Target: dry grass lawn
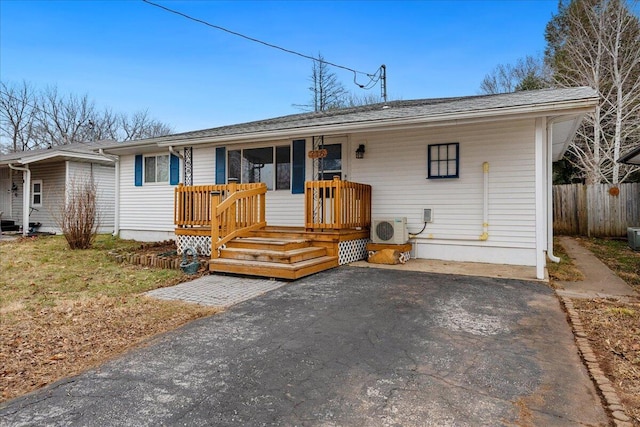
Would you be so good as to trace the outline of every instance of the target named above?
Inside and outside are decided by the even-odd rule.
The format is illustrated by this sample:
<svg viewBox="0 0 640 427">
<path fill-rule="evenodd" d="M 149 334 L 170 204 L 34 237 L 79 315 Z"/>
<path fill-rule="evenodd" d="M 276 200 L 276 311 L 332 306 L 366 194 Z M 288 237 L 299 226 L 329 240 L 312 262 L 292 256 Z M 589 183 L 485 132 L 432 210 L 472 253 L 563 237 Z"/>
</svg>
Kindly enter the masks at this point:
<svg viewBox="0 0 640 427">
<path fill-rule="evenodd" d="M 213 314 L 215 310 L 197 305 L 154 300 L 140 295 L 145 291 L 178 283 L 189 278 L 179 271 L 155 269 L 114 263 L 105 254 L 112 249 L 136 249 L 140 244 L 121 240 L 108 236 L 100 236 L 92 250 L 70 251 L 62 237 L 54 236 L 0 243 L 0 391 L 0 401 L 18 396 L 70 375 L 76 374 L 101 363 L 139 344 L 155 334 L 173 329 L 195 318 Z"/>
<path fill-rule="evenodd" d="M 634 426 L 640 426 L 640 300 L 621 301 L 610 299 L 572 299 L 573 305 L 579 314 L 591 346 L 597 356 L 600 367 L 612 382 L 623 403 L 626 415 L 630 418 Z M 640 294 L 640 252 L 635 252 L 630 249 L 625 241 L 608 239 L 594 239 L 580 238 L 579 242 L 590 250 L 614 272 Z M 561 264 L 549 264 L 549 271 L 552 279 L 565 281 L 582 280 L 580 272 L 573 265 L 561 246 L 554 246 L 554 250 L 562 259 Z"/>
</svg>

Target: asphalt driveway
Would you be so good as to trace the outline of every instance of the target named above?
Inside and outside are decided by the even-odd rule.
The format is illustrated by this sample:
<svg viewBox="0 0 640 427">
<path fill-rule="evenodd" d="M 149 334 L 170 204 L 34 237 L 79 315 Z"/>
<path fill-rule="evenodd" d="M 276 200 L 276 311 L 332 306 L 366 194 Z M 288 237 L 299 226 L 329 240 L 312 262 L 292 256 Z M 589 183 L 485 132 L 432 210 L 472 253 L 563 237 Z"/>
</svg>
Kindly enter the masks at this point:
<svg viewBox="0 0 640 427">
<path fill-rule="evenodd" d="M 492 425 L 607 425 L 606 415 L 578 355 L 568 324 L 553 292 L 542 283 L 388 270 L 342 267 L 294 282 L 218 315 L 194 322 L 98 368 L 0 406 L 0 425 L 154 425 L 243 425 L 401 426 Z"/>
</svg>

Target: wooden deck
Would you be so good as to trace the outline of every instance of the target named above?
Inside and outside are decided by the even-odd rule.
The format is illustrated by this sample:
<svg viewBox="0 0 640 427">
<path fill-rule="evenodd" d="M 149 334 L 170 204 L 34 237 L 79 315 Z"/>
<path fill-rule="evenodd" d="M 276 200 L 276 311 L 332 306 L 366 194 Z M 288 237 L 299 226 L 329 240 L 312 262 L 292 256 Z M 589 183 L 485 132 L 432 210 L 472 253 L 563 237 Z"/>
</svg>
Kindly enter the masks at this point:
<svg viewBox="0 0 640 427">
<path fill-rule="evenodd" d="M 175 233 L 177 237 L 210 238 L 211 248 L 210 272 L 240 274 L 287 279 L 291 280 L 339 266 L 340 242 L 363 240 L 369 238 L 371 187 L 363 184 L 335 180 L 307 182 L 305 193 L 305 227 L 268 227 L 265 220 L 265 199 L 267 191 L 264 184 L 236 184 L 209 186 L 180 186 L 175 190 L 174 221 L 177 227 Z"/>
</svg>

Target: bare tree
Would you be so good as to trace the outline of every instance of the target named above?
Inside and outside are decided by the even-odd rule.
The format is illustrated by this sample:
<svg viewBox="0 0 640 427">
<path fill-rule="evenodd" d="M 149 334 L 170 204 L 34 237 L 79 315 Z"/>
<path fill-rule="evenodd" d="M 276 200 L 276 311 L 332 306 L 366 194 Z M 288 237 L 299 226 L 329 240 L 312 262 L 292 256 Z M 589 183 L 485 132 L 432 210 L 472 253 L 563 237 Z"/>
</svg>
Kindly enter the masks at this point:
<svg viewBox="0 0 640 427">
<path fill-rule="evenodd" d="M 628 147 L 640 144 L 639 128 L 640 111 L 640 24 L 637 17 L 631 13 L 629 3 L 623 0 L 572 0 L 568 3 L 561 2 L 558 14 L 548 24 L 545 36 L 548 42 L 547 61 L 553 67 L 555 84 L 566 87 L 586 85 L 593 87 L 599 94 L 601 100 L 594 113 L 588 117 L 570 148 L 567 158 L 583 175 L 588 183 L 606 182 L 615 184 L 624 181 L 639 168 L 619 164 L 618 160 Z"/>
<path fill-rule="evenodd" d="M 32 148 L 28 145 L 32 140 L 34 130 L 35 118 L 35 110 L 32 106 L 36 103 L 35 94 L 31 86 L 24 82 L 12 85 L 0 82 L 0 136 L 9 139 L 8 149 L 13 152 L 26 150 Z"/>
<path fill-rule="evenodd" d="M 116 113 L 107 108 L 101 111 L 96 110 L 95 103 L 87 95 L 77 96 L 73 94 L 61 95 L 56 87 L 50 87 L 39 92 L 26 82 L 19 84 L 7 84 L 2 82 L 0 88 L 0 145 L 9 151 L 22 151 L 37 148 L 43 148 L 66 144 L 107 139 L 122 141 L 161 136 L 172 132 L 172 128 L 166 124 L 151 118 L 146 110 L 140 111 L 132 114 Z"/>
<path fill-rule="evenodd" d="M 335 73 L 331 72 L 328 65 L 321 54 L 318 54 L 318 58 L 313 61 L 311 73 L 309 78 L 311 85 L 308 89 L 311 93 L 311 98 L 309 104 L 295 104 L 293 105 L 305 111 L 315 111 L 315 112 L 344 107 L 349 93 L 338 79 Z"/>
<path fill-rule="evenodd" d="M 163 123 L 149 117 L 147 110 L 135 112 L 131 115 L 121 114 L 118 117 L 118 126 L 120 133 L 117 139 L 121 141 L 126 141 L 165 135 L 171 133 L 171 127 Z"/>
<path fill-rule="evenodd" d="M 527 56 L 518 60 L 515 65 L 509 64 L 500 64 L 487 74 L 481 83 L 480 88 L 481 92 L 487 94 L 509 93 L 514 91 L 540 89 L 550 87 L 550 78 L 549 71 L 542 59 L 531 56 Z"/>
</svg>

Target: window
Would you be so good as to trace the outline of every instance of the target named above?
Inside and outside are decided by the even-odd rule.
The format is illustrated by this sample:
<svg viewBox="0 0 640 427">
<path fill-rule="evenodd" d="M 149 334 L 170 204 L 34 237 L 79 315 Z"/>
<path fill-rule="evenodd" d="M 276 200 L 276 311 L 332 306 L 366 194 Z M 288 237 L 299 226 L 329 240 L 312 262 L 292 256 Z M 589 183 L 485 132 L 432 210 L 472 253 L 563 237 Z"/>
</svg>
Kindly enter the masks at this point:
<svg viewBox="0 0 640 427">
<path fill-rule="evenodd" d="M 332 180 L 334 176 L 342 177 L 341 171 L 342 167 L 341 157 L 342 151 L 342 144 L 328 144 L 321 147 L 327 150 L 327 156 L 319 161 L 322 161 L 321 169 L 323 172 L 319 177 L 320 180 Z"/>
<path fill-rule="evenodd" d="M 160 155 L 156 156 L 149 156 L 144 158 L 144 183 L 169 182 L 169 155 Z"/>
<path fill-rule="evenodd" d="M 428 146 L 428 179 L 447 178 L 459 178 L 459 143 L 448 143 L 446 144 L 434 144 Z"/>
<path fill-rule="evenodd" d="M 32 183 L 32 206 L 42 206 L 43 186 L 42 180 L 33 180 Z"/>
<path fill-rule="evenodd" d="M 287 146 L 268 147 L 238 150 L 229 150 L 227 154 L 228 181 L 234 181 L 240 183 L 253 183 L 262 182 L 266 184 L 268 190 L 289 190 L 291 187 L 291 148 L 288 144 Z"/>
<path fill-rule="evenodd" d="M 276 190 L 289 190 L 291 187 L 291 146 L 280 146 L 276 148 Z"/>
</svg>

